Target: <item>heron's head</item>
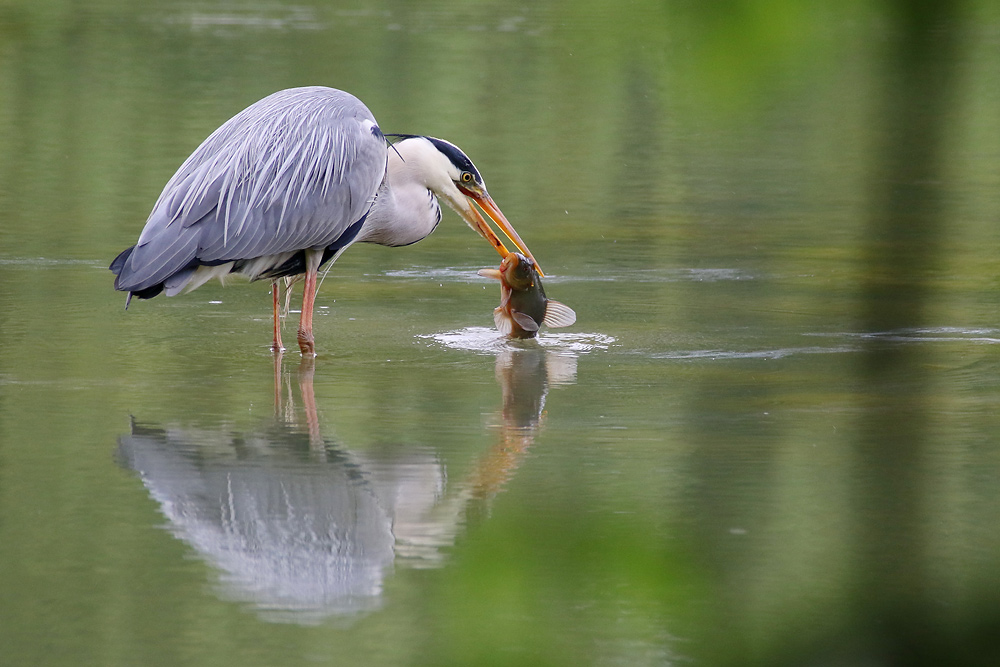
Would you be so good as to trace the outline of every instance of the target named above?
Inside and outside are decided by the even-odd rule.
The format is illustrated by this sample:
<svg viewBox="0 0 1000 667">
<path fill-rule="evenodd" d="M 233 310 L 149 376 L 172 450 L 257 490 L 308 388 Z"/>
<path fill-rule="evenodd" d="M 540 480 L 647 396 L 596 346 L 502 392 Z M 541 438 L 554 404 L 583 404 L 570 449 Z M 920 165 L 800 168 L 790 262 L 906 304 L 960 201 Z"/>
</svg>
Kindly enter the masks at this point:
<svg viewBox="0 0 1000 667">
<path fill-rule="evenodd" d="M 402 162 L 403 169 L 410 171 L 413 178 L 419 178 L 426 187 L 443 200 L 465 220 L 470 227 L 490 242 L 502 257 L 506 258 L 510 253 L 479 212 L 480 207 L 513 244 L 528 258 L 534 259 L 527 247 L 491 197 L 477 168 L 463 151 L 452 143 L 437 138 L 420 136 L 408 136 L 390 147 L 390 159 L 393 159 L 393 150 Z"/>
</svg>

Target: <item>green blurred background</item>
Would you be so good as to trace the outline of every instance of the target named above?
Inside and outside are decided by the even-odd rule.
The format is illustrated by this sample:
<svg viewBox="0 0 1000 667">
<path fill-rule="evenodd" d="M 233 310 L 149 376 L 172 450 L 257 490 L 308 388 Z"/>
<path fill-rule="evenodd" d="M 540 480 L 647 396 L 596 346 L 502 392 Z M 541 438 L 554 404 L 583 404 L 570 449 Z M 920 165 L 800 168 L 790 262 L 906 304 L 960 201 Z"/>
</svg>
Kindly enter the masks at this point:
<svg viewBox="0 0 1000 667">
<path fill-rule="evenodd" d="M 0 664 L 200 665 L 411 664 L 991 665 L 1000 663 L 1000 450 L 996 250 L 1000 235 L 1000 10 L 993 2 L 741 0 L 711 2 L 168 2 L 0 0 Z M 135 303 L 126 314 L 105 266 L 136 237 L 164 182 L 206 135 L 243 107 L 280 88 L 318 84 L 347 89 L 366 101 L 385 132 L 434 134 L 459 144 L 476 162 L 496 199 L 550 275 L 547 292 L 577 309 L 577 327 L 527 350 L 500 344 L 468 327 L 489 327 L 497 294 L 474 270 L 497 262 L 491 250 L 451 214 L 429 240 L 409 249 L 353 248 L 335 265 L 320 293 L 315 367 L 287 355 L 275 378 L 270 352 L 266 285 L 206 286 L 185 297 Z M 360 610 L 274 617 L 171 512 L 201 506 L 188 481 L 253 475 L 270 485 L 360 488 L 350 501 L 392 523 L 396 551 Z M 436 529 L 421 558 L 403 548 L 403 532 Z M 161 462 L 143 470 L 139 455 L 148 450 Z M 406 514 L 422 501 L 431 507 L 416 520 Z"/>
</svg>

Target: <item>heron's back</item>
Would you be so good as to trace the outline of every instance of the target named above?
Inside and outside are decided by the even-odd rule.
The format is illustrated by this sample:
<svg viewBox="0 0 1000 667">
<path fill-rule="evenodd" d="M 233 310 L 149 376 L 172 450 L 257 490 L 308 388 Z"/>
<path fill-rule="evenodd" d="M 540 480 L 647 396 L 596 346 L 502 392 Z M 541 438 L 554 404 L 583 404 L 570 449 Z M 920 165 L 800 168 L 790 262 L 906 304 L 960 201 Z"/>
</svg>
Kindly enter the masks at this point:
<svg viewBox="0 0 1000 667">
<path fill-rule="evenodd" d="M 120 255 L 110 268 L 118 274 L 115 288 L 153 297 L 172 278 L 167 294 L 179 291 L 199 266 L 252 266 L 258 274 L 302 250 L 332 246 L 366 214 L 385 172 L 386 144 L 370 110 L 352 94 L 330 88 L 311 87 L 282 90 L 253 104 L 222 125 L 199 146 L 170 179 L 153 208 L 136 246 Z"/>
</svg>

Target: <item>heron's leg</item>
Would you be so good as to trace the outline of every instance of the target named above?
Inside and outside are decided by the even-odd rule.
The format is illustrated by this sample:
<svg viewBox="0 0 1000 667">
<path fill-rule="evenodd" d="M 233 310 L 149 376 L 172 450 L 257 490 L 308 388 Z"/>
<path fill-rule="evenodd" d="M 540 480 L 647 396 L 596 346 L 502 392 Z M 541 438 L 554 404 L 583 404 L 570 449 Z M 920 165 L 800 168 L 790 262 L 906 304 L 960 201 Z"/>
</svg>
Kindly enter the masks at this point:
<svg viewBox="0 0 1000 667">
<path fill-rule="evenodd" d="M 303 291 L 303 303 L 300 318 L 300 322 L 297 334 L 297 338 L 301 353 L 305 355 L 315 355 L 314 337 L 312 327 L 312 319 L 317 279 L 317 273 L 313 271 L 307 271 Z"/>
<path fill-rule="evenodd" d="M 313 312 L 318 279 L 318 270 L 323 250 L 306 250 L 306 268 L 303 292 L 303 302 L 297 338 L 302 355 L 315 355 L 315 349 L 313 331 Z"/>
<path fill-rule="evenodd" d="M 285 349 L 282 343 L 281 336 L 281 327 L 279 307 L 280 299 L 280 294 L 279 281 L 276 279 L 271 281 L 271 288 L 273 299 L 273 336 L 272 351 L 279 353 Z"/>
</svg>

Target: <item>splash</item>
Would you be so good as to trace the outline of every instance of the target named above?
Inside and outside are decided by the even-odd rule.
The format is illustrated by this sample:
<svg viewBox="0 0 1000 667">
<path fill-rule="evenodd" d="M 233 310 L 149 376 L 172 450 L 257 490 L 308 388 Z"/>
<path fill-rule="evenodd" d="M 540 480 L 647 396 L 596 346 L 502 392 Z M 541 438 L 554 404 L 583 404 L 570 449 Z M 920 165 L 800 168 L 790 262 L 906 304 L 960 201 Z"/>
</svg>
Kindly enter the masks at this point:
<svg viewBox="0 0 1000 667">
<path fill-rule="evenodd" d="M 418 339 L 428 340 L 442 347 L 484 354 L 495 355 L 509 350 L 541 348 L 556 353 L 562 353 L 574 355 L 609 349 L 616 341 L 614 337 L 597 333 L 543 332 L 534 339 L 524 340 L 513 340 L 503 337 L 494 328 L 482 327 L 467 327 L 462 329 L 431 334 L 416 335 Z"/>
</svg>

